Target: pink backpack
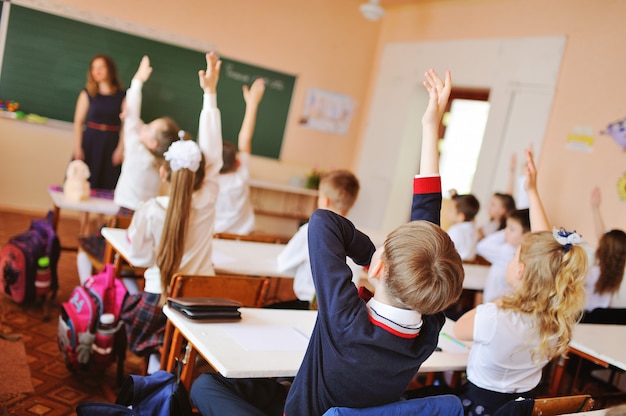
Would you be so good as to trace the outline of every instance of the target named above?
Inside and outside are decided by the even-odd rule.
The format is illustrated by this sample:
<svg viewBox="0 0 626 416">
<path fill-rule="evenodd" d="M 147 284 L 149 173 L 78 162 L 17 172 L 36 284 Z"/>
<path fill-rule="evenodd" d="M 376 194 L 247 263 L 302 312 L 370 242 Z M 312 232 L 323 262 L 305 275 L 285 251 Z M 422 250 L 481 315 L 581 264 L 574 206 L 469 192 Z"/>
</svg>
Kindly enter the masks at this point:
<svg viewBox="0 0 626 416">
<path fill-rule="evenodd" d="M 75 371 L 79 369 L 99 371 L 103 370 L 114 362 L 120 348 L 125 348 L 125 335 L 120 329 L 122 324 L 119 318 L 123 303 L 128 292 L 121 280 L 115 278 L 113 265 L 107 264 L 102 272 L 91 277 L 81 286 L 75 287 L 68 301 L 61 305 L 58 328 L 58 343 L 68 369 Z M 103 314 L 113 314 L 113 324 L 109 323 L 109 330 L 98 330 L 100 319 Z"/>
</svg>

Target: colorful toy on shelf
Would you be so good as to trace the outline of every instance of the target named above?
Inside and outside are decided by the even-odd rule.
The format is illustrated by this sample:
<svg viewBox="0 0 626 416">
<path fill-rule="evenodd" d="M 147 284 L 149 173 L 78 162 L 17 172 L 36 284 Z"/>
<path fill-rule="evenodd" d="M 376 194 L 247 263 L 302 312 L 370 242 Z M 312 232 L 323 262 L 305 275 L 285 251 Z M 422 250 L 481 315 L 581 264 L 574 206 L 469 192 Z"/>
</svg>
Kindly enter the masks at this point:
<svg viewBox="0 0 626 416">
<path fill-rule="evenodd" d="M 0 100 L 0 111 L 6 111 L 6 106 L 3 100 Z"/>
<path fill-rule="evenodd" d="M 11 100 L 10 100 L 6 102 L 6 111 L 13 112 L 17 111 L 19 107 L 19 103 L 15 101 Z"/>
</svg>

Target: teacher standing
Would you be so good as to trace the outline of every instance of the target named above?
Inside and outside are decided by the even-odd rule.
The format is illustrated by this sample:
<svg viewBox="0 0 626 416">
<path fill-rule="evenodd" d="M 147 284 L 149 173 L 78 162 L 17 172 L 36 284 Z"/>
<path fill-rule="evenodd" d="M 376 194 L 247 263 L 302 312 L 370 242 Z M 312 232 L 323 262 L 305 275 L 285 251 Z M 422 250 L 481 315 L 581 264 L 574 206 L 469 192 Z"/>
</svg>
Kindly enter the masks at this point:
<svg viewBox="0 0 626 416">
<path fill-rule="evenodd" d="M 125 95 L 114 61 L 107 55 L 96 55 L 91 61 L 90 67 L 87 73 L 87 80 L 85 88 L 79 93 L 74 116 L 74 147 L 73 158 L 85 161 L 91 171 L 89 181 L 92 189 L 114 190 L 120 173 L 123 156 L 123 142 L 120 138 L 121 126 L 120 113 L 122 113 Z M 84 212 L 81 216 L 81 235 L 88 234 L 87 224 L 88 214 Z"/>
</svg>

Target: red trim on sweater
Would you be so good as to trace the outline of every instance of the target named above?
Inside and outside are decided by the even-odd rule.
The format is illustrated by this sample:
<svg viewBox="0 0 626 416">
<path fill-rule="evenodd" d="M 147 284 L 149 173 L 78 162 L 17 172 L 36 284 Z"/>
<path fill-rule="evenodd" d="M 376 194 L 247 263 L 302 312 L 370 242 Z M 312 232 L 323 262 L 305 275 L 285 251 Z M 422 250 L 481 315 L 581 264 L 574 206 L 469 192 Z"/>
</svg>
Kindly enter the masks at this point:
<svg viewBox="0 0 626 416">
<path fill-rule="evenodd" d="M 419 336 L 419 330 L 417 333 L 413 334 L 408 334 L 400 332 L 386 325 L 381 322 L 376 320 L 370 315 L 369 314 L 369 319 L 371 323 L 377 326 L 378 326 L 396 336 L 407 339 L 415 338 Z"/>
<path fill-rule="evenodd" d="M 427 177 L 418 177 L 414 178 L 413 190 L 414 194 L 422 194 L 437 193 L 441 193 L 441 180 L 440 176 L 431 176 Z"/>
</svg>

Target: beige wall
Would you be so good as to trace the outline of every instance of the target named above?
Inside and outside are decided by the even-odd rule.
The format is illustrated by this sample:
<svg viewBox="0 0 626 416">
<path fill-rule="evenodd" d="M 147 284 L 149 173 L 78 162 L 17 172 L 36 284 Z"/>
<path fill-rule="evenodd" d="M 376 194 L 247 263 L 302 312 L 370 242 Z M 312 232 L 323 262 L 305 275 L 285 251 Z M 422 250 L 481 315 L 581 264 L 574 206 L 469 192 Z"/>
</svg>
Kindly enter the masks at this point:
<svg viewBox="0 0 626 416">
<path fill-rule="evenodd" d="M 626 14 L 626 2 L 615 0 L 604 1 L 600 4 L 583 0 L 461 0 L 455 1 L 425 1 L 387 11 L 379 39 L 377 57 L 382 53 L 382 44 L 395 42 L 567 35 L 567 42 L 539 163 L 539 185 L 549 217 L 554 224 L 578 229 L 588 240 L 593 241 L 593 228 L 589 206 L 589 195 L 593 186 L 599 185 L 603 193 L 602 211 L 607 225 L 626 229 L 626 202 L 620 201 L 617 192 L 617 179 L 626 173 L 626 154 L 611 137 L 598 134 L 608 123 L 626 117 L 624 70 L 626 58 L 621 51 L 626 43 L 626 26 L 621 22 Z M 573 125 L 592 125 L 596 141 L 591 154 L 565 150 L 565 141 Z M 464 68 L 450 68 L 458 72 Z"/>
<path fill-rule="evenodd" d="M 363 119 L 368 109 L 382 47 L 386 42 L 494 38 L 567 35 L 567 42 L 540 160 L 540 187 L 548 213 L 554 223 L 577 228 L 586 236 L 592 237 L 592 225 L 588 207 L 589 192 L 594 185 L 600 185 L 604 196 L 602 209 L 608 226 L 626 227 L 626 205 L 617 198 L 616 181 L 626 170 L 626 155 L 610 137 L 597 134 L 592 154 L 565 150 L 565 139 L 575 124 L 590 124 L 596 133 L 609 122 L 626 116 L 623 48 L 626 43 L 626 26 L 622 24 L 626 3 L 620 0 L 603 0 L 601 5 L 589 0 L 425 0 L 412 5 L 389 8 L 381 23 L 366 22 L 356 10 L 360 0 L 336 0 L 300 1 L 285 0 L 191 1 L 154 0 L 147 9 L 144 2 L 123 0 L 57 0 L 57 2 L 106 16 L 119 18 L 141 25 L 211 42 L 224 54 L 236 59 L 298 75 L 280 162 L 256 158 L 253 169 L 255 176 L 286 183 L 291 175 L 301 174 L 311 167 L 356 167 L 359 143 L 368 121 Z M 59 183 L 71 148 L 71 135 L 52 128 L 8 125 L 8 121 L 0 120 L 0 205 L 42 209 L 48 202 L 39 187 L 41 183 Z M 350 132 L 344 137 L 301 128 L 297 123 L 308 86 L 351 95 L 359 105 Z M 49 152 L 40 158 L 31 152 Z M 34 161 L 44 171 L 37 173 Z"/>
</svg>

